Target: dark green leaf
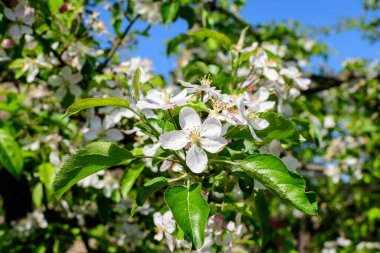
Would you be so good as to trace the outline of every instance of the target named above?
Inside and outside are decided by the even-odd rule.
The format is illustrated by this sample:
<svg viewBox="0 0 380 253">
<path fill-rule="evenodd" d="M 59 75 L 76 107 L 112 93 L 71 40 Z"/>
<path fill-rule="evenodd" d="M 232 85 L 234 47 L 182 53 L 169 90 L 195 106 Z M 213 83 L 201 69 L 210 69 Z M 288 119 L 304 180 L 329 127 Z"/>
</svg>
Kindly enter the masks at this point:
<svg viewBox="0 0 380 253">
<path fill-rule="evenodd" d="M 282 161 L 278 158 L 272 155 L 266 154 L 260 155 L 253 155 L 244 160 L 239 163 L 239 166 L 247 172 L 247 174 L 264 185 L 269 190 L 277 196 L 291 203 L 300 210 L 309 215 L 316 215 L 318 207 L 317 206 L 316 194 L 313 192 L 305 192 L 306 183 L 302 177 L 288 170 Z"/>
<path fill-rule="evenodd" d="M 203 197 L 201 191 L 201 184 L 194 184 L 189 188 L 182 186 L 175 186 L 171 187 L 166 190 L 164 195 L 166 203 L 172 212 L 175 219 L 177 223 L 184 232 L 187 237 L 192 241 L 196 249 L 198 249 L 202 247 L 204 243 L 204 233 L 207 220 L 209 213 L 209 207 L 207 203 Z"/>
<path fill-rule="evenodd" d="M 132 157 L 132 154 L 127 150 L 107 141 L 98 141 L 89 144 L 78 151 L 66 161 L 57 175 L 54 182 L 54 189 L 56 197 L 59 198 L 73 185 L 80 180 L 90 175 L 102 170 L 119 164 L 126 161 Z"/>
<path fill-rule="evenodd" d="M 156 177 L 144 184 L 144 186 L 138 189 L 137 194 L 136 201 L 137 205 L 138 205 L 142 206 L 149 197 L 150 196 L 157 191 L 168 185 L 168 179 L 164 177 Z"/>
<path fill-rule="evenodd" d="M 3 129 L 0 129 L 0 165 L 6 169 L 14 176 L 18 179 L 19 179 L 23 171 L 23 165 L 24 167 L 22 152 L 18 144 L 12 135 L 7 131 Z"/>
<path fill-rule="evenodd" d="M 257 213 L 259 219 L 261 236 L 260 248 L 264 248 L 266 244 L 269 240 L 269 234 L 270 236 L 269 229 L 269 211 L 266 200 L 264 195 L 261 191 L 257 191 L 254 196 L 255 209 Z"/>
</svg>

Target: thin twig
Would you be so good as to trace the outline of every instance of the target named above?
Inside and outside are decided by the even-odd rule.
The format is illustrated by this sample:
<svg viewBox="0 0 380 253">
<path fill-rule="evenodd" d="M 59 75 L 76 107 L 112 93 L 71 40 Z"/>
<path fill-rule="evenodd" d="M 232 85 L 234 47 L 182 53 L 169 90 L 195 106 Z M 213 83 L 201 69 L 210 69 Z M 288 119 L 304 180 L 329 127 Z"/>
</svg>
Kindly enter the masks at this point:
<svg viewBox="0 0 380 253">
<path fill-rule="evenodd" d="M 105 60 L 97 69 L 98 71 L 102 71 L 107 65 L 121 45 L 124 39 L 127 35 L 135 22 L 137 21 L 140 16 L 139 13 L 135 18 L 131 20 L 131 21 L 126 28 L 122 35 L 120 36 L 118 41 L 108 54 Z"/>
</svg>

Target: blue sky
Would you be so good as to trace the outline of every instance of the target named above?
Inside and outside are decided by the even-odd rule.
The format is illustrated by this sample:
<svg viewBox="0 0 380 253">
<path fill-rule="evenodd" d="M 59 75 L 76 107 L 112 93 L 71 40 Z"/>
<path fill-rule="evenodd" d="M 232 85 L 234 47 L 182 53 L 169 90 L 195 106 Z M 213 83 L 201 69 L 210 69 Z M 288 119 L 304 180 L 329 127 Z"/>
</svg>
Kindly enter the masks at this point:
<svg viewBox="0 0 380 253">
<path fill-rule="evenodd" d="M 347 17 L 357 17 L 362 13 L 361 0 L 316 0 L 312 1 L 298 0 L 247 0 L 247 4 L 242 10 L 242 16 L 250 23 L 254 24 L 263 23 L 271 21 L 281 22 L 288 19 L 299 21 L 306 25 L 311 25 L 316 27 L 334 25 L 342 18 Z M 145 57 L 152 59 L 154 63 L 154 72 L 164 74 L 166 77 L 170 70 L 176 66 L 173 60 L 166 57 L 165 52 L 166 48 L 165 41 L 174 37 L 178 34 L 186 32 L 187 26 L 185 22 L 181 20 L 167 27 L 160 25 L 154 25 L 151 30 L 151 37 L 147 38 L 141 37 L 136 51 L 130 53 L 131 55 Z M 363 39 L 359 31 L 351 31 L 335 35 L 331 35 L 326 37 L 321 37 L 322 41 L 326 43 L 337 52 L 329 57 L 328 65 L 335 70 L 339 69 L 343 60 L 349 57 L 363 57 L 373 59 L 380 59 L 380 43 L 372 44 Z M 135 27 L 143 29 L 147 26 L 142 22 L 138 22 Z M 323 64 L 321 59 L 314 59 L 313 64 Z"/>
</svg>

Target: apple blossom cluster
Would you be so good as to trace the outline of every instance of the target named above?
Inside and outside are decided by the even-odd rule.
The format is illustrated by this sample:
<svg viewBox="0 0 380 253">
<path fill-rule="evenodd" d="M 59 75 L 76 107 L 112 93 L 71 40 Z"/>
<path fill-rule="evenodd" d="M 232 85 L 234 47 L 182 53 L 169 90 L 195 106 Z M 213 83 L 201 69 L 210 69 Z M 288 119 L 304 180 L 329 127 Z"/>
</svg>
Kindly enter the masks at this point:
<svg viewBox="0 0 380 253">
<path fill-rule="evenodd" d="M 256 93 L 250 95 L 246 92 L 239 94 L 224 94 L 211 85 L 212 81 L 206 76 L 199 79 L 200 85 L 179 81 L 185 88 L 176 94 L 169 90 L 165 91 L 161 91 L 154 89 L 147 92 L 146 96 L 136 102 L 136 107 L 140 110 L 162 110 L 171 117 L 174 110 L 180 109 L 178 114 L 179 124 L 175 130 L 162 133 L 157 140 L 163 149 L 167 149 L 182 153 L 185 157 L 186 164 L 193 173 L 202 173 L 207 169 L 208 163 L 208 153 L 212 154 L 217 153 L 224 149 L 228 142 L 225 136 L 230 126 L 248 126 L 253 138 L 258 142 L 262 141 L 255 133 L 256 130 L 262 130 L 268 127 L 269 123 L 264 119 L 260 118 L 259 113 L 272 109 L 275 105 L 275 101 L 269 101 L 269 91 L 264 88 L 258 89 Z M 196 111 L 193 107 L 201 102 L 203 107 L 202 112 Z M 177 122 L 170 122 L 175 125 Z"/>
</svg>

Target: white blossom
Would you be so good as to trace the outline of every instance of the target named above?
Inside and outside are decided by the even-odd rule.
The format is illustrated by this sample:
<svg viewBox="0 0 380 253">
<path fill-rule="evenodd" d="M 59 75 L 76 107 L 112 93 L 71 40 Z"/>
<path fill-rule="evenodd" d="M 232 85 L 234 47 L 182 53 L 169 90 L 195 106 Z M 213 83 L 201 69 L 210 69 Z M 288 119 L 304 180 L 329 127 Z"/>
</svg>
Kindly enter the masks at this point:
<svg viewBox="0 0 380 253">
<path fill-rule="evenodd" d="M 76 96 L 80 96 L 82 91 L 79 85 L 78 84 L 82 79 L 83 78 L 80 72 L 78 72 L 74 74 L 73 73 L 71 68 L 67 66 L 66 66 L 61 70 L 60 75 L 53 75 L 49 77 L 48 82 L 53 86 L 58 87 L 57 91 L 56 92 L 56 97 L 59 99 L 63 99 L 66 95 L 68 90 L 72 95 Z"/>
<path fill-rule="evenodd" d="M 167 243 L 170 250 L 173 251 L 175 246 L 174 243 L 175 238 L 171 235 L 175 230 L 176 229 L 176 225 L 171 211 L 168 211 L 162 215 L 161 213 L 157 212 L 153 214 L 153 218 L 155 226 L 156 226 L 156 234 L 154 237 L 155 240 L 160 241 L 165 237 Z"/>
<path fill-rule="evenodd" d="M 26 7 L 24 3 L 20 2 L 16 7 L 14 10 L 13 10 L 9 8 L 5 7 L 4 13 L 7 19 L 14 21 L 10 26 L 8 30 L 9 34 L 13 39 L 17 40 L 21 38 L 23 34 L 32 34 L 33 32 L 32 28 L 31 27 L 35 21 L 34 12 L 36 11 L 32 8 L 27 6 Z"/>
<path fill-rule="evenodd" d="M 263 75 L 271 81 L 276 81 L 278 77 L 278 73 L 276 69 L 274 68 L 278 66 L 277 65 L 276 62 L 268 59 L 268 55 L 267 54 L 264 50 L 260 50 L 256 55 L 252 56 L 250 60 L 255 69 L 256 68 L 263 70 L 262 71 L 262 75 Z"/>
<path fill-rule="evenodd" d="M 166 149 L 179 150 L 189 145 L 189 149 L 186 154 L 186 165 L 195 173 L 201 173 L 206 170 L 208 162 L 208 157 L 204 150 L 205 150 L 211 153 L 216 153 L 223 149 L 227 142 L 227 140 L 222 137 L 222 125 L 216 118 L 207 118 L 202 124 L 200 118 L 194 109 L 187 107 L 181 109 L 179 116 L 179 122 L 182 130 L 173 131 L 162 134 L 159 139 L 161 146 Z"/>
<path fill-rule="evenodd" d="M 175 106 L 182 105 L 186 103 L 190 97 L 186 95 L 188 94 L 186 90 L 181 91 L 180 93 L 173 97 L 171 93 L 169 92 L 162 92 L 158 90 L 154 89 L 148 92 L 144 100 L 142 100 L 138 101 L 136 105 L 140 110 L 147 109 L 161 109 L 166 110 L 174 108 Z"/>
</svg>

